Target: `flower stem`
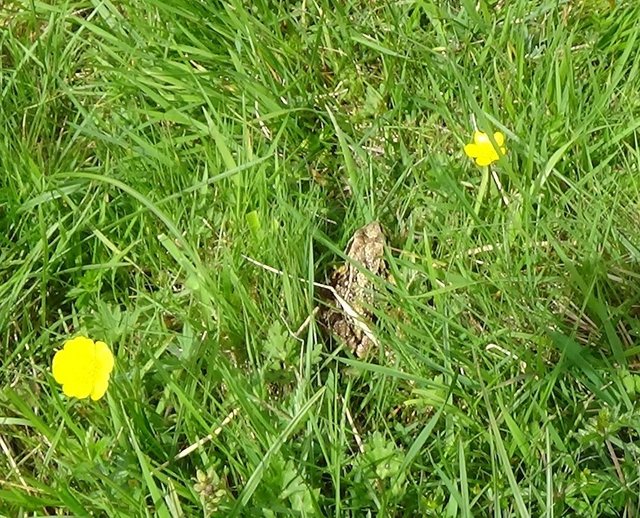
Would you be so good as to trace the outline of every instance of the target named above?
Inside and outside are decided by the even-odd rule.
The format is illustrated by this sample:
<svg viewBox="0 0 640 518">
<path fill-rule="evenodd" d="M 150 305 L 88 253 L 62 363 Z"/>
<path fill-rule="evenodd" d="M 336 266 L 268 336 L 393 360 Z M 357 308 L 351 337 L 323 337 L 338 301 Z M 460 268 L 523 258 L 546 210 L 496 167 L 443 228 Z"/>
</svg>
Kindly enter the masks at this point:
<svg viewBox="0 0 640 518">
<path fill-rule="evenodd" d="M 489 172 L 489 168 L 486 166 L 482 168 L 482 176 L 480 185 L 474 206 L 474 214 L 478 215 L 484 198 L 488 189 L 489 179 L 490 177 Z"/>
<path fill-rule="evenodd" d="M 509 200 L 503 188 L 497 173 L 495 170 L 491 170 L 492 177 L 501 196 L 504 204 L 505 206 L 509 206 Z"/>
</svg>

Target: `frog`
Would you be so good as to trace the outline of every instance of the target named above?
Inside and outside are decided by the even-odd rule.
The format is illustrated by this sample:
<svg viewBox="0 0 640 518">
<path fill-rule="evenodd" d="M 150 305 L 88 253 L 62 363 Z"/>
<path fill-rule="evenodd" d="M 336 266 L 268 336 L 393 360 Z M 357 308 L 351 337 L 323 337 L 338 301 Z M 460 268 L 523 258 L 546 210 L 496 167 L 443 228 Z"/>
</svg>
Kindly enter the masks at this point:
<svg viewBox="0 0 640 518">
<path fill-rule="evenodd" d="M 345 344 L 348 349 L 358 358 L 363 358 L 377 344 L 377 340 L 371 329 L 371 324 L 376 320 L 371 310 L 375 302 L 375 277 L 386 279 L 388 270 L 384 255 L 386 240 L 383 229 L 378 221 L 372 221 L 355 231 L 346 249 L 347 262 L 335 269 L 330 278 L 330 284 L 334 301 L 323 311 L 322 320 L 326 327 Z"/>
</svg>

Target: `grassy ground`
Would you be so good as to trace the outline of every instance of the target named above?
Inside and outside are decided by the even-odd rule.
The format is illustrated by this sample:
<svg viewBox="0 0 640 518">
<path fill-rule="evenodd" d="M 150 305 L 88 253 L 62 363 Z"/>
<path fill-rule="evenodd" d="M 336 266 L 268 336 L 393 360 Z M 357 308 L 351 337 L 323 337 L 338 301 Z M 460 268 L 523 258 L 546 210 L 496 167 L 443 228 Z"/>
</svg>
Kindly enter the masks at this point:
<svg viewBox="0 0 640 518">
<path fill-rule="evenodd" d="M 6 0 L 0 4 L 0 510 L 3 516 L 365 516 L 638 516 L 640 488 L 638 322 L 640 271 L 640 4 L 633 0 L 554 0 L 470 1 L 191 0 L 57 1 Z M 322 300 L 310 281 L 326 282 L 355 230 L 375 218 L 383 223 L 389 242 L 386 257 L 393 279 L 378 282 L 375 330 L 381 346 L 364 359 L 355 358 L 310 317 Z M 51 357 L 67 337 L 82 333 L 111 344 L 117 359 L 108 395 L 97 403 L 65 399 L 50 373 Z M 507 134 L 508 155 L 492 167 L 504 191 L 491 178 L 482 197 L 482 172 L 461 152 L 475 126 Z M 246 257 L 285 273 L 280 275 L 249 261 Z"/>
</svg>

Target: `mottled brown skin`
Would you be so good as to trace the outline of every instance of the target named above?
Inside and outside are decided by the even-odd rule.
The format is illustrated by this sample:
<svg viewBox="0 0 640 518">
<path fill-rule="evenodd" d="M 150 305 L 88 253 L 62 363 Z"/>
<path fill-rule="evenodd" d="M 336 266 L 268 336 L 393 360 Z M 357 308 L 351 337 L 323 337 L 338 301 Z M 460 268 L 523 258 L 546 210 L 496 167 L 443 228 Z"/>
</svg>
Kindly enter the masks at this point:
<svg viewBox="0 0 640 518">
<path fill-rule="evenodd" d="M 371 274 L 385 279 L 387 269 L 384 257 L 385 236 L 379 223 L 374 221 L 359 229 L 355 232 L 346 251 L 349 261 L 336 270 L 332 275 L 330 283 L 338 294 L 360 317 L 361 322 L 366 323 L 371 322 L 372 314 L 367 308 L 373 306 L 374 292 L 371 280 Z M 373 341 L 355 321 L 353 317 L 347 314 L 336 300 L 333 307 L 326 310 L 323 315 L 323 320 L 329 329 L 343 341 L 351 351 L 359 357 L 363 357 L 370 349 L 374 345 Z M 369 274 L 364 273 L 363 269 L 368 270 Z"/>
</svg>

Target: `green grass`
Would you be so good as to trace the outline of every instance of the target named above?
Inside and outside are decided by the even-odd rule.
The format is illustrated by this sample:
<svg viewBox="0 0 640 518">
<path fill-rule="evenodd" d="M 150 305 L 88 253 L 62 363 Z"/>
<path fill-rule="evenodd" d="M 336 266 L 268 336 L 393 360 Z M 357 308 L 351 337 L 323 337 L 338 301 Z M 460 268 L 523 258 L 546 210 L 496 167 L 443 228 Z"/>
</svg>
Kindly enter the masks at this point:
<svg viewBox="0 0 640 518">
<path fill-rule="evenodd" d="M 296 1 L 132 0 L 12 0 L 0 6 L 0 516 L 367 516 L 637 516 L 640 511 L 639 316 L 640 298 L 640 3 L 628 0 L 546 0 Z M 326 283 L 354 231 L 375 218 L 383 223 L 389 242 L 386 258 L 393 278 L 378 281 L 375 330 L 381 347 L 362 360 L 353 357 L 311 317 L 323 299 L 312 283 Z M 117 356 L 108 395 L 97 403 L 65 399 L 50 372 L 51 358 L 66 338 L 81 333 L 108 342 Z M 462 153 L 476 122 L 480 129 L 505 132 L 509 154 L 493 167 L 505 189 L 503 197 L 491 178 L 486 196 L 478 196 L 483 173 Z"/>
</svg>

